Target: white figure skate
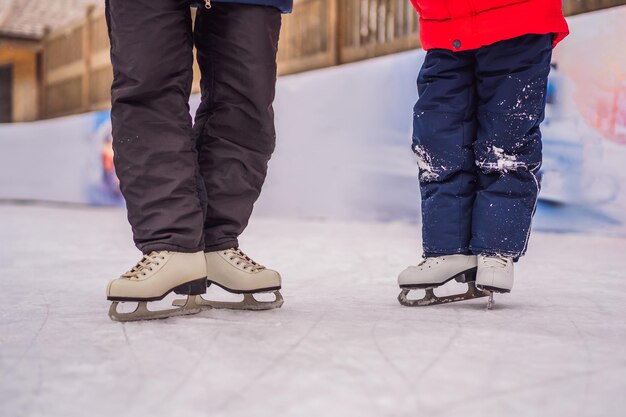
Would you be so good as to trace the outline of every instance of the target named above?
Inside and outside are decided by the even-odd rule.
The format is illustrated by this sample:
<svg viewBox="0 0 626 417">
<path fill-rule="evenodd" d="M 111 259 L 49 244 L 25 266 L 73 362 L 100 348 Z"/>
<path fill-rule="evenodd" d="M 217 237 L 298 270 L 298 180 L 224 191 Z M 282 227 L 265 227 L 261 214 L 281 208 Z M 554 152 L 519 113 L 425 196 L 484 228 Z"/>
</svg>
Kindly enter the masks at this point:
<svg viewBox="0 0 626 417">
<path fill-rule="evenodd" d="M 475 285 L 477 266 L 477 257 L 472 255 L 449 255 L 445 256 L 425 258 L 418 266 L 410 266 L 399 275 L 398 280 L 401 291 L 398 300 L 403 306 L 418 307 L 449 303 L 488 296 L 488 292 L 478 290 Z M 467 283 L 469 289 L 464 293 L 440 297 L 435 295 L 434 289 L 454 279 L 459 282 Z M 414 300 L 407 299 L 411 290 L 424 289 L 426 293 L 423 298 Z"/>
<path fill-rule="evenodd" d="M 476 285 L 478 289 L 489 292 L 490 296 L 488 308 L 493 307 L 493 293 L 507 293 L 511 291 L 514 283 L 514 264 L 512 258 L 501 256 L 484 256 L 480 255 L 478 258 L 478 265 L 476 279 Z"/>
<path fill-rule="evenodd" d="M 121 322 L 143 320 L 158 319 L 199 313 L 202 309 L 195 304 L 195 296 L 206 293 L 206 265 L 203 252 L 191 253 L 185 253 L 166 251 L 154 251 L 146 255 L 129 271 L 117 279 L 110 282 L 107 288 L 107 297 L 112 303 L 108 314 L 112 320 Z M 171 292 L 189 296 L 181 304 L 179 308 L 157 311 L 150 311 L 147 306 L 148 302 L 161 300 Z M 132 313 L 121 313 L 117 311 L 117 307 L 120 302 L 138 302 L 138 306 Z"/>
<path fill-rule="evenodd" d="M 268 269 L 254 261 L 239 249 L 234 248 L 213 252 L 205 252 L 208 286 L 214 284 L 229 292 L 237 294 L 243 294 L 243 300 L 238 302 L 231 302 L 208 300 L 198 295 L 195 301 L 196 305 L 206 308 L 216 308 L 244 310 L 268 310 L 282 307 L 284 301 L 280 292 L 281 286 L 281 277 L 278 272 Z M 275 301 L 258 301 L 253 294 L 274 292 Z M 179 306 L 183 304 L 184 300 L 175 300 L 174 305 Z"/>
</svg>

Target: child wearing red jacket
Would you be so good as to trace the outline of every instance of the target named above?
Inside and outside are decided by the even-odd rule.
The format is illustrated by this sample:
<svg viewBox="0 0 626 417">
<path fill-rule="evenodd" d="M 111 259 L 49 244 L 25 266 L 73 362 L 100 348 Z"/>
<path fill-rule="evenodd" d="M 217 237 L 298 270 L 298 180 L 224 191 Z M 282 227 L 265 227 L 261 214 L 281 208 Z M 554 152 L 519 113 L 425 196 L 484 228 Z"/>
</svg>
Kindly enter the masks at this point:
<svg viewBox="0 0 626 417">
<path fill-rule="evenodd" d="M 562 13 L 560 0 L 411 0 L 420 15 L 420 32 L 423 48 L 428 52 L 417 80 L 419 97 L 414 109 L 413 148 L 418 160 L 422 207 L 424 260 L 418 266 L 409 266 L 398 278 L 402 290 L 400 301 L 406 305 L 425 305 L 459 300 L 499 292 L 509 292 L 513 285 L 513 265 L 526 251 L 539 188 L 536 174 L 541 165 L 541 133 L 539 127 L 544 117 L 547 84 L 553 47 L 568 34 L 568 27 Z M 461 296 L 438 298 L 429 289 L 424 299 L 411 302 L 405 298 L 410 289 L 437 287 L 453 279 L 476 283 L 477 292 L 471 284 L 468 293 Z"/>
</svg>

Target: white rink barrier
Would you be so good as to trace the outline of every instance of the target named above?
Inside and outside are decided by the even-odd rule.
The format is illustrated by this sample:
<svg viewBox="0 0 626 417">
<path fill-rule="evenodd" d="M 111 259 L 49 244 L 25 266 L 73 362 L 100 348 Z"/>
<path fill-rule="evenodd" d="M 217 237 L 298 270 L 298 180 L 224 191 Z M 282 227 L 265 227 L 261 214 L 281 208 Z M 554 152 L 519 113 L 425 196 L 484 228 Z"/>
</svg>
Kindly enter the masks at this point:
<svg viewBox="0 0 626 417">
<path fill-rule="evenodd" d="M 423 58 L 423 51 L 410 51 L 377 59 L 279 78 L 276 107 L 278 142 L 263 195 L 257 204 L 256 215 L 330 219 L 419 221 L 419 194 L 416 163 L 411 151 L 412 107 L 416 99 L 415 79 Z M 626 234 L 626 119 L 626 24 L 626 6 L 577 16 L 570 19 L 572 35 L 556 48 L 550 83 L 547 116 L 544 126 L 544 163 L 541 173 L 543 187 L 535 227 L 544 230 L 569 231 L 591 231 Z M 99 112 L 34 123 L 0 125 L 0 199 L 57 201 L 97 205 L 123 205 L 112 165 L 108 112 Z M 192 107 L 196 108 L 199 98 L 192 97 Z"/>
</svg>

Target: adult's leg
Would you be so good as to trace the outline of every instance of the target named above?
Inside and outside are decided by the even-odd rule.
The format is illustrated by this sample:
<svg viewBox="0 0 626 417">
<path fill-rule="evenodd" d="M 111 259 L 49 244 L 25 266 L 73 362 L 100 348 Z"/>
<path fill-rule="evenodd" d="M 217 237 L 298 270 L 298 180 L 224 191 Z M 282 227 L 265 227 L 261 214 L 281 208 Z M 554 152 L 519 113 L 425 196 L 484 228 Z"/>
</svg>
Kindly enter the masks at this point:
<svg viewBox="0 0 626 417">
<path fill-rule="evenodd" d="M 418 77 L 419 98 L 414 109 L 413 147 L 418 159 L 422 206 L 424 256 L 428 257 L 455 254 L 470 254 L 469 245 L 471 234 L 471 215 L 474 198 L 476 177 L 472 145 L 476 134 L 474 66 L 473 55 L 467 52 L 456 53 L 438 49 L 429 51 Z"/>
<path fill-rule="evenodd" d="M 192 82 L 192 33 L 188 0 L 107 0 L 107 12 L 111 42 L 111 56 L 114 72 L 111 113 L 116 172 L 120 179 L 121 190 L 126 200 L 129 220 L 137 247 L 145 253 L 155 250 L 169 250 L 181 252 L 195 252 L 203 249 L 202 228 L 203 216 L 198 193 L 197 173 L 198 167 L 195 145 L 192 139 L 188 101 Z"/>
<path fill-rule="evenodd" d="M 196 116 L 194 131 L 198 139 L 199 163 L 206 191 L 205 251 L 215 251 L 239 246 L 237 239 L 247 225 L 255 202 L 259 195 L 266 176 L 268 162 L 275 147 L 274 115 L 272 105 L 275 94 L 276 72 L 276 57 L 281 18 L 280 12 L 272 7 L 237 4 L 214 3 L 211 9 L 198 8 L 194 38 L 198 52 L 198 60 L 202 75 L 202 104 Z"/>
<path fill-rule="evenodd" d="M 497 43 L 477 51 L 476 75 L 478 79 L 477 90 L 479 98 L 478 113 L 479 126 L 477 141 L 475 148 L 476 162 L 479 168 L 479 187 L 473 209 L 472 237 L 471 248 L 477 254 L 510 256 L 516 259 L 525 253 L 539 190 L 539 185 L 536 174 L 541 165 L 542 155 L 540 124 L 544 118 L 545 101 L 552 48 L 552 35 L 528 35 Z"/>
</svg>

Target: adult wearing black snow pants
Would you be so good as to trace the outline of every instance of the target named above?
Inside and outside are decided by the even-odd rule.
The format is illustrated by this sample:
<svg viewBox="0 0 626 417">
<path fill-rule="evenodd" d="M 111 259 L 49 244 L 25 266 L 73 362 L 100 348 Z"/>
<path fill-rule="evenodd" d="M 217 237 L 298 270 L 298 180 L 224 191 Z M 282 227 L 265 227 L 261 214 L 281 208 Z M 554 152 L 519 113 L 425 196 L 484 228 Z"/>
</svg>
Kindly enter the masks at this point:
<svg viewBox="0 0 626 417">
<path fill-rule="evenodd" d="M 418 78 L 419 99 L 414 110 L 413 146 L 418 158 L 422 199 L 424 255 L 428 257 L 456 254 L 500 255 L 516 259 L 526 253 L 532 218 L 535 211 L 539 189 L 537 174 L 542 162 L 542 150 L 540 125 L 544 118 L 547 83 L 553 44 L 553 34 L 542 35 L 526 35 L 492 44 L 478 49 L 456 52 L 444 49 L 430 49 Z"/>
<path fill-rule="evenodd" d="M 291 7 L 291 0 L 243 0 L 237 4 L 226 1 L 201 3 L 193 29 L 189 0 L 106 0 L 106 14 L 111 43 L 111 57 L 114 73 L 111 114 L 116 171 L 126 203 L 136 245 L 143 253 L 162 250 L 181 252 L 216 251 L 238 246 L 237 238 L 246 226 L 265 179 L 268 162 L 275 146 L 274 116 L 272 106 L 275 91 L 277 46 L 281 20 L 280 6 Z M 201 73 L 201 101 L 193 127 L 188 104 L 192 83 L 193 48 L 195 44 Z"/>
</svg>

